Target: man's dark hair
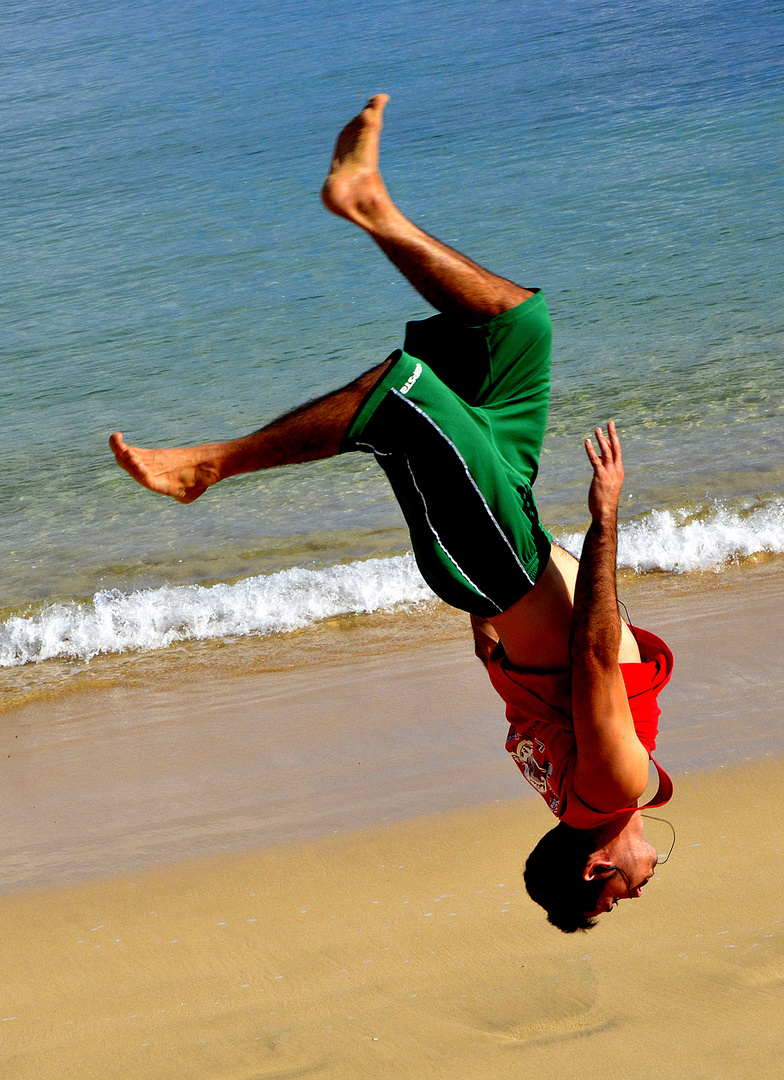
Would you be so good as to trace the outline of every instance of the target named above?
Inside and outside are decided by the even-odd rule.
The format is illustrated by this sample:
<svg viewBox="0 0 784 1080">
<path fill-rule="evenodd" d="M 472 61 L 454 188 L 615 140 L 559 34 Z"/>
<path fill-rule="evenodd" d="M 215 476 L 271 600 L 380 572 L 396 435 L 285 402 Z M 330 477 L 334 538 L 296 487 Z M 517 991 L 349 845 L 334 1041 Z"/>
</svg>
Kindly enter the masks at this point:
<svg viewBox="0 0 784 1080">
<path fill-rule="evenodd" d="M 595 847 L 594 835 L 588 831 L 575 829 L 562 822 L 545 834 L 530 854 L 525 864 L 524 879 L 528 895 L 546 911 L 550 923 L 566 933 L 589 929 L 595 925 L 596 920 L 585 913 L 595 909 L 605 884 L 603 880 L 584 881 L 583 875 L 588 858 Z"/>
</svg>

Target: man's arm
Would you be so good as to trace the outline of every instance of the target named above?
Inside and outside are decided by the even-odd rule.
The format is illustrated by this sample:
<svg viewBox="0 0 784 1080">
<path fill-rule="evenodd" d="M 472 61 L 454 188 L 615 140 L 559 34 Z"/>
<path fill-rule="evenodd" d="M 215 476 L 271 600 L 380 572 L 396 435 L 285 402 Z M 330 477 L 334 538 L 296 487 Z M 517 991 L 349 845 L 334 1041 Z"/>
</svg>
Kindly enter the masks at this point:
<svg viewBox="0 0 784 1080">
<path fill-rule="evenodd" d="M 585 540 L 576 583 L 570 642 L 572 673 L 572 711 L 577 749 L 577 761 L 574 777 L 575 792 L 594 809 L 610 811 L 634 805 L 644 791 L 648 777 L 648 754 L 636 735 L 618 659 L 621 636 L 616 587 L 617 507 L 624 476 L 620 444 L 614 424 L 609 422 L 607 437 L 597 428 L 596 434 L 600 455 L 586 439 L 586 450 L 594 472 L 588 499 L 592 521 Z"/>
</svg>

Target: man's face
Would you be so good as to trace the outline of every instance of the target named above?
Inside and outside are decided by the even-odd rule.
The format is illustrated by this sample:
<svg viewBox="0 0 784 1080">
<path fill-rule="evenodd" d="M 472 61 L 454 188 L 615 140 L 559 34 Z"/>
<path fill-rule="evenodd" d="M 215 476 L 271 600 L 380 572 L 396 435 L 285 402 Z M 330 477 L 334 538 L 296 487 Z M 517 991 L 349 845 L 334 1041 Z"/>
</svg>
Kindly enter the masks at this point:
<svg viewBox="0 0 784 1080">
<path fill-rule="evenodd" d="M 611 911 L 616 904 L 625 899 L 636 899 L 640 897 L 644 888 L 653 876 L 658 857 L 654 848 L 646 842 L 634 857 L 629 856 L 623 860 L 623 865 L 618 864 L 612 869 L 596 875 L 607 881 L 598 900 L 596 908 L 588 914 L 592 917 Z"/>
</svg>

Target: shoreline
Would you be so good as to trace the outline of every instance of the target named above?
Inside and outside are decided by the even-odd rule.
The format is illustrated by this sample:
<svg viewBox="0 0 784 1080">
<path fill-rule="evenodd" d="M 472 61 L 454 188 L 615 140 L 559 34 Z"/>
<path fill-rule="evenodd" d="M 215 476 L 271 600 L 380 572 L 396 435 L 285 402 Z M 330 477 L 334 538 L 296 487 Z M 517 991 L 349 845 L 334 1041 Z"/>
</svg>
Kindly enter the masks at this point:
<svg viewBox="0 0 784 1080">
<path fill-rule="evenodd" d="M 0 893 L 94 878 L 226 852 L 256 850 L 462 807 L 523 798 L 537 800 L 506 755 L 504 708 L 474 656 L 464 615 L 436 605 L 402 616 L 340 619 L 276 642 L 247 642 L 217 650 L 170 650 L 151 679 L 149 663 L 139 664 L 125 683 L 58 696 L 10 709 L 3 714 Z M 674 679 L 661 697 L 663 711 L 656 757 L 675 777 L 725 764 L 784 755 L 784 685 L 779 630 L 784 601 L 784 577 L 762 566 L 733 575 L 713 575 L 697 590 L 692 583 L 652 576 L 621 587 L 634 622 L 660 632 L 677 656 Z"/>
<path fill-rule="evenodd" d="M 64 657 L 0 668 L 0 714 L 38 702 L 55 702 L 58 698 L 131 683 L 138 686 L 165 683 L 176 686 L 193 669 L 208 665 L 222 677 L 291 669 L 304 662 L 339 662 L 349 656 L 374 656 L 425 645 L 432 640 L 457 642 L 470 640 L 466 614 L 436 600 L 405 604 L 372 612 L 327 616 L 299 629 L 214 638 L 182 640 L 160 649 L 130 649 L 121 652 L 99 653 L 88 661 Z M 777 555 L 756 555 L 715 570 L 692 571 L 682 574 L 659 571 L 639 573 L 624 568 L 618 571 L 619 597 L 626 602 L 633 621 L 643 623 L 636 606 L 639 599 L 658 622 L 657 604 L 661 601 L 667 618 L 674 605 L 684 600 L 691 605 L 724 591 L 747 592 L 751 603 L 758 589 L 784 595 L 784 561 Z"/>
</svg>

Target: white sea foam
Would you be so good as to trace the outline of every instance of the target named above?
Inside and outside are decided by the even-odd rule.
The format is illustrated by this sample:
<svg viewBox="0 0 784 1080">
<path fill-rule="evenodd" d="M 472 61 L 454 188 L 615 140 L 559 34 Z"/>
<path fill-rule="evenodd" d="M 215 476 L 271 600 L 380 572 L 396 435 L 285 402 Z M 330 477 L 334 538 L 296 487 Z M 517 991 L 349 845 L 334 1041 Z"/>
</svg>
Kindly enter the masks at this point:
<svg viewBox="0 0 784 1080">
<path fill-rule="evenodd" d="M 197 586 L 167 586 L 127 593 L 118 591 L 100 592 L 88 603 L 67 602 L 48 605 L 36 615 L 11 618 L 0 626 L 0 667 L 9 667 L 57 657 L 86 661 L 101 653 L 161 649 L 177 641 L 222 638 L 291 631 L 337 615 L 371 612 L 434 599 L 420 575 L 411 555 L 354 562 L 321 570 L 295 568 L 264 576 L 251 577 L 232 585 Z"/>
<path fill-rule="evenodd" d="M 700 570 L 719 569 L 742 558 L 761 553 L 784 554 L 784 500 L 776 499 L 751 510 L 741 512 L 716 504 L 709 513 L 697 516 L 689 510 L 665 511 L 656 510 L 637 521 L 622 526 L 619 532 L 618 565 L 639 572 L 656 570 L 678 573 Z M 582 533 L 559 537 L 559 543 L 578 554 L 583 541 Z"/>
<path fill-rule="evenodd" d="M 49 604 L 33 616 L 9 618 L 0 628 L 0 667 L 11 667 L 56 657 L 84 661 L 102 653 L 160 649 L 178 641 L 228 638 L 294 630 L 337 615 L 371 612 L 433 600 L 433 595 L 420 576 L 411 555 L 364 560 L 321 570 L 296 568 L 240 581 L 235 584 L 172 586 L 129 592 L 98 592 L 89 603 L 66 602 Z M 784 499 L 777 499 L 744 513 L 718 505 L 699 517 L 688 511 L 655 511 L 620 529 L 618 565 L 640 572 L 655 570 L 680 573 L 719 568 L 740 558 L 763 552 L 784 555 Z M 556 537 L 566 547 L 578 554 L 583 541 L 582 533 Z"/>
</svg>

